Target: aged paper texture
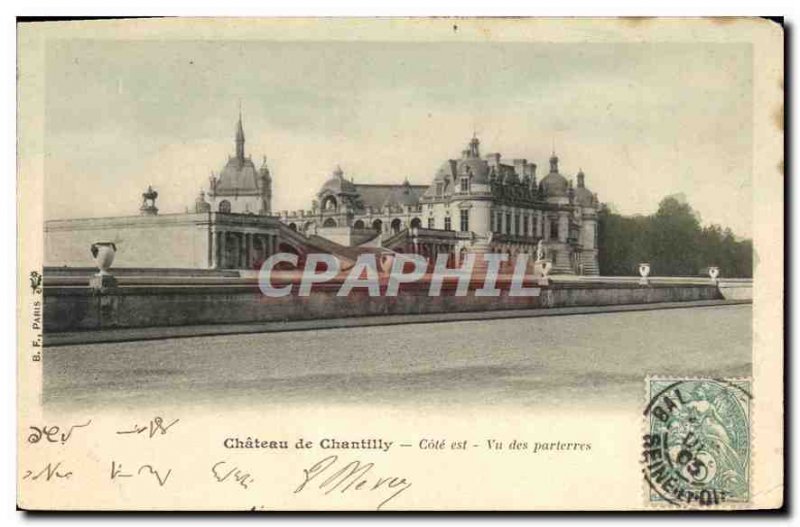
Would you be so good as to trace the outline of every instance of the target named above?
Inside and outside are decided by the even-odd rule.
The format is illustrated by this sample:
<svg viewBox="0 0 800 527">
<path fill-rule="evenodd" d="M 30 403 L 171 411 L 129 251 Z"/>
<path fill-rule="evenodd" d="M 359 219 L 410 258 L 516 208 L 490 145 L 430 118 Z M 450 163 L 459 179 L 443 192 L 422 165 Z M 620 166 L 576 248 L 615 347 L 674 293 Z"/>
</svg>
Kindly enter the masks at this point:
<svg viewBox="0 0 800 527">
<path fill-rule="evenodd" d="M 24 23 L 18 27 L 18 505 L 27 510 L 483 511 L 775 509 L 783 505 L 783 32 L 774 22 L 759 19 L 175 19 Z"/>
</svg>

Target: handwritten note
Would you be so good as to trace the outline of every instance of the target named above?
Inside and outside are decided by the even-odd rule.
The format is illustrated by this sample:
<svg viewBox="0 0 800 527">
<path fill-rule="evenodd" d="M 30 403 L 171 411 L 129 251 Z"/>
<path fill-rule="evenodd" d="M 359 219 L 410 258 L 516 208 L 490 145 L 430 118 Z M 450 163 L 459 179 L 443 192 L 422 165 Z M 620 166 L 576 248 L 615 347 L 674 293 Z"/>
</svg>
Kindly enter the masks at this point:
<svg viewBox="0 0 800 527">
<path fill-rule="evenodd" d="M 76 429 L 88 427 L 91 423 L 91 419 L 86 422 L 87 423 L 72 425 L 68 428 L 66 432 L 61 432 L 61 428 L 55 425 L 49 426 L 45 425 L 41 426 L 30 426 L 31 432 L 27 439 L 28 443 L 33 444 L 39 443 L 44 439 L 44 443 L 56 443 L 65 444 L 71 438 L 73 433 Z"/>
<path fill-rule="evenodd" d="M 179 421 L 179 419 L 175 419 L 168 424 L 164 424 L 163 417 L 157 416 L 144 425 L 134 425 L 132 428 L 119 431 L 116 433 L 121 435 L 130 434 L 136 435 L 148 432 L 147 437 L 152 438 L 157 435 L 166 435 L 167 431 Z"/>
</svg>

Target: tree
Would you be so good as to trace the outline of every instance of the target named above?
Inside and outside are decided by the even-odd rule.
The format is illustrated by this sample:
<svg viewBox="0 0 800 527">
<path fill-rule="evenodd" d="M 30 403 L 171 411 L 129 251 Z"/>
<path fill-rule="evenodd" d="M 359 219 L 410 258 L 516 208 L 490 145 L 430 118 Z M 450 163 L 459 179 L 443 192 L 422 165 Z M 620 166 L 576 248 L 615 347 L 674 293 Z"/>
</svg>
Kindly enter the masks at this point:
<svg viewBox="0 0 800 527">
<path fill-rule="evenodd" d="M 599 267 L 602 275 L 628 276 L 638 274 L 638 263 L 650 262 L 653 275 L 670 276 L 695 276 L 704 274 L 708 266 L 719 266 L 723 277 L 752 277 L 752 240 L 738 241 L 731 230 L 717 225 L 709 225 L 702 227 L 700 218 L 681 194 L 664 197 L 654 214 L 647 216 L 624 216 L 616 213 L 606 204 L 601 205 L 598 214 Z"/>
</svg>

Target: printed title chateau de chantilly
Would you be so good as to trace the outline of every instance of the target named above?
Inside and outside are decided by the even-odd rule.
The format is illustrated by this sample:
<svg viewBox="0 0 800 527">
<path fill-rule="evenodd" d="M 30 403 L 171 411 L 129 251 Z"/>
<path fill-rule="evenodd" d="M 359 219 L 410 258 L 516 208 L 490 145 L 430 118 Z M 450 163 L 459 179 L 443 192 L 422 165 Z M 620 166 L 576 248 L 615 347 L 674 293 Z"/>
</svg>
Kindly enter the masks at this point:
<svg viewBox="0 0 800 527">
<path fill-rule="evenodd" d="M 419 253 L 433 260 L 444 251 L 450 255 L 452 265 L 457 267 L 466 253 L 504 252 L 514 259 L 519 252 L 534 255 L 540 240 L 554 273 L 597 275 L 597 195 L 589 190 L 582 170 L 575 177 L 575 182 L 559 172 L 559 159 L 553 152 L 546 175 L 537 175 L 537 165 L 525 159 L 504 160 L 499 153 L 481 154 L 479 138 L 473 136 L 458 158 L 445 160 L 426 185 L 411 184 L 407 179 L 399 184 L 372 184 L 353 181 L 337 166 L 306 211 L 272 211 L 273 178 L 265 159 L 258 168 L 247 152 L 241 114 L 236 125 L 233 154 L 218 173 L 211 176 L 207 190 L 201 191 L 188 213 L 159 214 L 157 205 L 158 189 L 146 188 L 140 210 L 135 214 L 113 217 L 52 220 L 45 224 L 45 262 L 46 266 L 92 267 L 91 243 L 112 241 L 118 247 L 114 267 L 182 268 L 187 269 L 257 269 L 267 257 L 277 252 L 334 254 L 345 264 L 354 262 L 360 253 Z"/>
</svg>

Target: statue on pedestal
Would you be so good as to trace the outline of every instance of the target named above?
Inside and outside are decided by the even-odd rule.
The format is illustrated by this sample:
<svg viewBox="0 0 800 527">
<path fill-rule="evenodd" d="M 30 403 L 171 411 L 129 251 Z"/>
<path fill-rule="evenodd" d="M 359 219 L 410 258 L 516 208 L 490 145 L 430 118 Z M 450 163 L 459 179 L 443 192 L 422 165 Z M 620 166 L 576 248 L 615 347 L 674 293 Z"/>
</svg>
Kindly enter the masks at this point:
<svg viewBox="0 0 800 527">
<path fill-rule="evenodd" d="M 155 204 L 155 202 L 158 196 L 158 192 L 149 185 L 146 191 L 142 194 L 143 200 L 141 208 L 140 206 L 140 211 L 142 215 L 157 215 L 158 209 Z"/>
<path fill-rule="evenodd" d="M 538 272 L 540 276 L 538 281 L 539 285 L 549 285 L 549 280 L 548 275 L 552 267 L 552 262 L 545 259 L 546 255 L 542 240 L 540 239 L 537 244 L 535 268 Z"/>
</svg>

